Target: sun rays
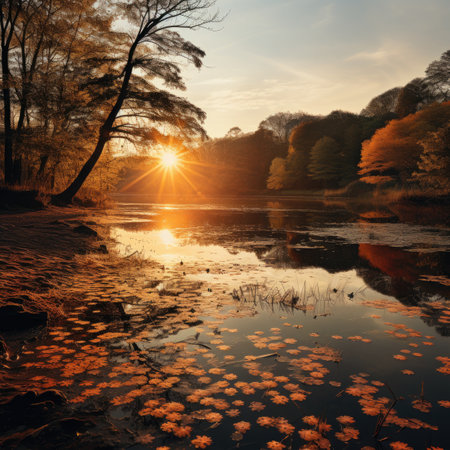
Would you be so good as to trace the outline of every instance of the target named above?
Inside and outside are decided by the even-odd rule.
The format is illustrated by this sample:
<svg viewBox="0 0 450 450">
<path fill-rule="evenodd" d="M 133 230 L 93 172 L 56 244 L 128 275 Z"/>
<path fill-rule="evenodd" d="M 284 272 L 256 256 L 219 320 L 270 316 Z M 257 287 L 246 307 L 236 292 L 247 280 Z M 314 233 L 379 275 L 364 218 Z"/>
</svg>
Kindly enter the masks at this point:
<svg viewBox="0 0 450 450">
<path fill-rule="evenodd" d="M 179 161 L 178 156 L 175 152 L 169 151 L 164 151 L 160 156 L 160 164 L 161 164 L 163 168 L 168 169 L 176 168 L 178 164 Z"/>
</svg>

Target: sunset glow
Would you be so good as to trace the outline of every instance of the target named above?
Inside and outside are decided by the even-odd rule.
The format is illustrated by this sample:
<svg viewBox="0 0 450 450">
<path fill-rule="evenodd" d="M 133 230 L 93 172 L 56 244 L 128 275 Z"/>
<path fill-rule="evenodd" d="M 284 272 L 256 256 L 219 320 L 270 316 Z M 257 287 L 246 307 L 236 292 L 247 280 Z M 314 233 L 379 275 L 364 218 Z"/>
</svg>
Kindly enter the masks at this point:
<svg viewBox="0 0 450 450">
<path fill-rule="evenodd" d="M 60 448 L 74 440 L 77 448 L 127 448 L 216 450 L 238 448 L 274 450 L 347 448 L 391 450 L 450 449 L 448 430 L 450 355 L 448 348 L 450 332 L 450 45 L 450 0 L 257 0 L 117 0 L 109 1 L 1 0 L 0 5 L 1 77 L 0 112 L 0 412 L 0 448 Z"/>
<path fill-rule="evenodd" d="M 162 166 L 167 169 L 176 167 L 178 163 L 178 156 L 174 153 L 170 151 L 166 151 L 162 153 L 160 157 L 161 163 Z"/>
</svg>

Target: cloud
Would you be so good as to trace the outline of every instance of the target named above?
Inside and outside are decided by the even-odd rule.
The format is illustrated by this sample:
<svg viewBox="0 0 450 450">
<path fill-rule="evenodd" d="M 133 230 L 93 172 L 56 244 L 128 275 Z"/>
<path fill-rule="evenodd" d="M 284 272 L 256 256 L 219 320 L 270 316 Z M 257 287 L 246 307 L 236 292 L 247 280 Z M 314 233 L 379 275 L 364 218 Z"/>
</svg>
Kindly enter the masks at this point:
<svg viewBox="0 0 450 450">
<path fill-rule="evenodd" d="M 197 100 L 200 105 L 207 111 L 211 110 L 224 112 L 237 111 L 241 114 L 245 112 L 274 111 L 303 108 L 302 104 L 307 104 L 309 105 L 319 98 L 326 95 L 339 88 L 335 83 L 326 82 L 325 80 L 307 81 L 298 79 L 289 81 L 273 78 L 260 81 L 256 87 L 245 86 L 240 88 L 234 88 L 218 89 Z"/>
<path fill-rule="evenodd" d="M 346 58 L 345 61 L 357 61 L 368 62 L 383 63 L 391 59 L 394 55 L 394 53 L 385 49 L 381 48 L 372 52 L 364 51 L 356 53 Z"/>
</svg>

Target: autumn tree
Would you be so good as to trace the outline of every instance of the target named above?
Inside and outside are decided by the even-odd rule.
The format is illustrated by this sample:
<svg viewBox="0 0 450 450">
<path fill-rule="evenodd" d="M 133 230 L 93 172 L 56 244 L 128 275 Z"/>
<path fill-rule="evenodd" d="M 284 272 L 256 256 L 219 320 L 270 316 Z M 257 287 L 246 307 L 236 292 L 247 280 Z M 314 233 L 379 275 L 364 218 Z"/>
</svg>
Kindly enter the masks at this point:
<svg viewBox="0 0 450 450">
<path fill-rule="evenodd" d="M 29 183 L 34 173 L 34 182 L 43 187 L 54 189 L 57 177 L 60 185 L 65 182 L 80 168 L 81 160 L 86 158 L 87 147 L 95 137 L 95 131 L 100 124 L 102 108 L 107 107 L 108 95 L 99 82 L 93 89 L 93 81 L 101 77 L 110 64 L 109 59 L 114 43 L 115 34 L 110 31 L 111 19 L 105 10 L 99 7 L 94 0 L 86 0 L 81 3 L 74 0 L 43 0 L 34 8 L 24 10 L 22 27 L 18 30 L 17 69 L 20 88 L 17 93 L 20 110 L 16 133 L 16 151 L 26 162 L 26 178 Z M 23 126 L 23 116 L 27 116 L 27 126 Z"/>
<path fill-rule="evenodd" d="M 187 137 L 204 134 L 201 124 L 205 116 L 203 112 L 185 99 L 177 96 L 167 90 L 158 88 L 155 83 L 160 80 L 171 89 L 185 89 L 180 72 L 180 65 L 176 61 L 189 61 L 200 69 L 204 52 L 181 36 L 179 30 L 194 30 L 217 21 L 218 15 L 210 12 L 215 0 L 134 0 L 129 2 L 112 1 L 111 6 L 114 17 L 123 17 L 127 22 L 130 32 L 123 36 L 122 43 L 111 56 L 115 61 L 107 72 L 98 81 L 109 87 L 115 94 L 98 132 L 97 143 L 92 153 L 70 185 L 61 193 L 53 197 L 54 203 L 68 203 L 79 190 L 101 156 L 106 143 L 110 140 L 116 138 L 129 140 L 135 143 L 139 141 L 150 141 L 154 136 L 154 123 L 163 123 Z"/>
<path fill-rule="evenodd" d="M 286 167 L 286 159 L 278 157 L 272 160 L 269 171 L 269 176 L 267 180 L 267 188 L 273 190 L 281 190 L 285 185 L 287 176 Z"/>
<path fill-rule="evenodd" d="M 434 132 L 445 125 L 450 121 L 450 101 L 440 104 L 434 104 L 416 113 L 397 120 L 393 120 L 385 127 L 378 130 L 371 139 L 364 142 L 362 148 L 360 167 L 360 174 L 363 181 L 373 184 L 377 184 L 389 181 L 394 181 L 406 184 L 417 166 L 423 148 L 420 143 L 430 132 Z"/>
<path fill-rule="evenodd" d="M 8 184 L 24 182 L 43 186 L 47 179 L 51 178 L 50 189 L 54 184 L 55 173 L 62 175 L 59 165 L 66 165 L 64 173 L 77 165 L 80 157 L 85 158 L 83 146 L 94 138 L 93 129 L 99 126 L 95 119 L 104 106 L 101 89 L 89 91 L 87 80 L 95 77 L 100 65 L 105 66 L 107 58 L 115 44 L 109 31 L 111 19 L 95 0 L 29 0 L 21 2 L 2 2 L 3 23 L 7 17 L 6 12 L 16 10 L 17 16 L 9 19 L 9 28 L 3 27 L 3 36 L 11 28 L 12 34 L 7 57 L 2 57 L 2 64 L 8 66 L 9 97 L 2 96 L 7 102 L 4 117 L 7 123 L 4 127 L 6 170 L 9 175 Z M 101 47 L 104 54 L 98 53 Z"/>
<path fill-rule="evenodd" d="M 418 144 L 423 148 L 417 166 L 417 170 L 412 174 L 411 181 L 418 182 L 421 187 L 426 189 L 431 188 L 447 193 L 450 191 L 450 125 L 448 124 L 434 132 L 428 133 Z"/>
</svg>

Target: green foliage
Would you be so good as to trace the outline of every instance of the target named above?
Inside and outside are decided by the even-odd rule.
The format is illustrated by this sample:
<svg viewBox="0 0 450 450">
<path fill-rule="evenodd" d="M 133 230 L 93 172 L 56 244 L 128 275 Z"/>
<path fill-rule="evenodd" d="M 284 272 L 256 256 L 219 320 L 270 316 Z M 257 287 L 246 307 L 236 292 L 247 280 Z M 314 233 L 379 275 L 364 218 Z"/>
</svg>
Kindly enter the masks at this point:
<svg viewBox="0 0 450 450">
<path fill-rule="evenodd" d="M 289 153 L 286 162 L 285 178 L 283 184 L 284 188 L 297 188 L 316 189 L 324 186 L 331 187 L 342 186 L 358 179 L 358 164 L 360 160 L 361 143 L 372 136 L 376 129 L 382 127 L 393 117 L 392 113 L 380 116 L 366 117 L 340 111 L 336 111 L 325 117 L 319 118 L 301 124 L 294 129 L 291 135 Z M 312 151 L 314 147 L 321 139 L 327 137 L 333 140 L 337 150 L 330 156 L 331 160 L 327 162 L 330 166 L 339 167 L 339 171 L 332 170 L 333 176 L 328 179 L 317 174 L 316 162 L 312 161 Z"/>
<path fill-rule="evenodd" d="M 326 136 L 321 138 L 316 142 L 311 151 L 310 160 L 308 167 L 309 174 L 312 179 L 324 181 L 325 183 L 330 182 L 334 182 L 341 176 L 342 164 L 340 152 L 340 148 L 337 142 L 332 138 Z"/>
</svg>

